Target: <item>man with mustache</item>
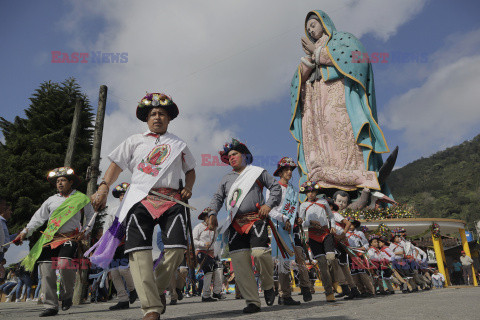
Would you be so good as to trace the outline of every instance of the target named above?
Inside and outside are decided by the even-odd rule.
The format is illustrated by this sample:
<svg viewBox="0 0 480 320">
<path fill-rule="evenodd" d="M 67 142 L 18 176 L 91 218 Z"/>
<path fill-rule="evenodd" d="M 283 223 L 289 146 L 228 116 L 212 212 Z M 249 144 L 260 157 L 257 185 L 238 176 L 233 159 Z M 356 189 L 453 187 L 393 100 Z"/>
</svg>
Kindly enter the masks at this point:
<svg viewBox="0 0 480 320">
<path fill-rule="evenodd" d="M 247 146 L 233 138 L 231 143 L 225 145 L 220 154 L 222 162 L 230 165 L 233 170 L 224 176 L 217 191 L 214 195 L 210 204 L 211 211 L 209 212 L 208 225 L 212 231 L 218 224 L 216 215 L 221 208 L 225 200 L 227 200 L 227 218 L 220 223 L 218 233 L 228 235 L 228 244 L 236 279 L 238 285 L 247 305 L 243 310 L 244 313 L 254 313 L 260 311 L 260 301 L 252 266 L 251 256 L 254 257 L 255 264 L 259 271 L 267 305 L 271 306 L 275 301 L 273 274 L 273 262 L 269 245 L 267 220 L 270 209 L 280 204 L 282 194 L 280 186 L 268 172 L 262 168 L 251 165 L 253 157 Z M 265 202 L 262 192 L 264 186 L 270 191 L 269 199 Z"/>
<path fill-rule="evenodd" d="M 160 314 L 165 312 L 166 302 L 164 292 L 182 261 L 188 244 L 184 226 L 186 222 L 185 207 L 176 201 L 190 199 L 195 179 L 195 160 L 186 143 L 178 137 L 167 131 L 169 124 L 179 113 L 178 107 L 169 96 L 161 93 L 148 93 L 137 106 L 136 115 L 139 120 L 147 123 L 149 131 L 131 136 L 118 146 L 108 157 L 111 162 L 97 191 L 91 198 L 95 208 L 104 208 L 109 187 L 118 179 L 121 172 L 128 168 L 132 173 L 132 182 L 110 228 L 91 250 L 96 250 L 90 259 L 93 263 L 102 266 L 110 262 L 118 245 L 126 233 L 125 254 L 129 255 L 130 268 L 145 320 L 155 320 L 160 318 Z M 153 272 L 152 243 L 154 228 L 158 223 L 162 232 L 162 241 L 165 248 L 164 261 Z M 185 173 L 185 187 L 180 188 L 180 180 Z"/>
</svg>

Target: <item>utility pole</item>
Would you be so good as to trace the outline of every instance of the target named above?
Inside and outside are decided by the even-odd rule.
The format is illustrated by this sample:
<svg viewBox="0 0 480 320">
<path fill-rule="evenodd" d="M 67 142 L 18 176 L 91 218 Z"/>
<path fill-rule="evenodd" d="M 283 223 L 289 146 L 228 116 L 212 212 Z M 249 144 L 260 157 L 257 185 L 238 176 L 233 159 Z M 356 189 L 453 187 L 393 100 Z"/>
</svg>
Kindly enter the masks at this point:
<svg viewBox="0 0 480 320">
<path fill-rule="evenodd" d="M 79 97 L 77 97 L 76 102 L 70 135 L 66 154 L 64 162 L 64 167 L 71 167 L 74 154 L 75 150 L 75 146 L 77 138 L 80 125 L 81 112 L 83 105 L 83 100 Z"/>
<path fill-rule="evenodd" d="M 103 132 L 107 94 L 107 85 L 100 85 L 98 105 L 93 142 L 91 164 L 87 171 L 87 178 L 88 182 L 86 195 L 89 197 L 94 194 L 97 188 L 97 180 L 100 174 L 99 169 L 101 148 Z M 84 293 L 88 286 L 88 269 L 81 269 L 77 271 L 76 277 L 74 293 L 72 301 L 74 305 L 80 305 Z M 78 249 L 83 257 L 84 248 L 88 245 L 88 240 L 83 240 Z M 88 223 L 84 217 L 83 226 Z M 81 263 L 82 267 L 85 264 Z"/>
</svg>

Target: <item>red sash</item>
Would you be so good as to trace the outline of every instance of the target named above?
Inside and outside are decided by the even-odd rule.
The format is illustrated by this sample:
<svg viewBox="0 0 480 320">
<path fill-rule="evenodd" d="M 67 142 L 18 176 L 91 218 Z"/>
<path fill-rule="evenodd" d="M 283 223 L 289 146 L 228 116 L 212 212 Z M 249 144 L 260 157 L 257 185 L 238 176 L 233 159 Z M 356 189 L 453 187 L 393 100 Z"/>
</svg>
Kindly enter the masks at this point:
<svg viewBox="0 0 480 320">
<path fill-rule="evenodd" d="M 247 234 L 250 230 L 254 223 L 260 219 L 258 212 L 253 212 L 249 213 L 240 215 L 236 215 L 233 222 L 232 223 L 233 228 L 240 234 Z"/>
<path fill-rule="evenodd" d="M 322 229 L 314 228 L 309 228 L 308 231 L 308 237 L 318 242 L 323 242 L 325 238 L 330 232 L 331 231 L 327 228 L 329 227 L 322 227 Z"/>
<path fill-rule="evenodd" d="M 172 207 L 177 204 L 176 202 L 164 199 L 158 196 L 150 194 L 145 198 L 141 202 L 146 208 L 151 215 L 153 219 L 157 219 L 166 211 Z M 175 189 L 167 188 L 160 188 L 156 189 L 151 189 L 158 193 L 166 195 L 174 198 L 180 201 L 181 197 L 179 191 Z"/>
</svg>

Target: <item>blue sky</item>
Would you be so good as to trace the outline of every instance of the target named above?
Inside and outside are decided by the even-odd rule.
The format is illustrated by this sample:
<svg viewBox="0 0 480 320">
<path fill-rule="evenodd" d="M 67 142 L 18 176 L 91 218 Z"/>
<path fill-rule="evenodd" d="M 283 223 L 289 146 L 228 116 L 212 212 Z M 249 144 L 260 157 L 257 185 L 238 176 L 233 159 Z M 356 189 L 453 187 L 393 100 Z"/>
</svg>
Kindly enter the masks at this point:
<svg viewBox="0 0 480 320">
<path fill-rule="evenodd" d="M 304 17 L 309 10 L 322 9 L 330 15 L 338 30 L 350 32 L 359 37 L 369 53 L 409 54 L 426 56 L 426 62 L 373 64 L 380 124 L 391 150 L 397 145 L 401 148 L 396 166 L 402 166 L 414 160 L 459 143 L 480 133 L 480 93 L 476 87 L 480 80 L 480 25 L 477 14 L 480 8 L 478 1 L 420 0 L 390 1 L 379 0 L 363 1 L 210 1 L 192 1 L 81 1 L 0 1 L 0 34 L 2 41 L 0 56 L 0 91 L 2 98 L 0 116 L 12 121 L 16 115 L 23 117 L 29 98 L 42 81 L 60 81 L 75 76 L 95 108 L 99 85 L 106 84 L 109 89 L 102 159 L 128 135 L 145 130 L 145 126 L 134 118 L 136 102 L 148 91 L 162 91 L 170 94 L 180 107 L 180 117 L 171 123 L 171 131 L 187 140 L 198 160 L 198 187 L 192 201 L 199 208 L 206 206 L 221 177 L 228 169 L 224 167 L 201 167 L 201 154 L 215 154 L 226 140 L 233 136 L 245 141 L 264 167 L 272 173 L 275 165 L 269 159 L 296 155 L 296 146 L 288 130 L 290 118 L 289 83 L 303 53 L 300 46 Z M 128 62 L 124 64 L 83 64 L 51 63 L 52 51 L 72 52 L 128 52 Z M 108 163 L 102 160 L 101 168 L 105 169 Z M 128 174 L 123 174 L 121 179 L 128 181 Z"/>
</svg>

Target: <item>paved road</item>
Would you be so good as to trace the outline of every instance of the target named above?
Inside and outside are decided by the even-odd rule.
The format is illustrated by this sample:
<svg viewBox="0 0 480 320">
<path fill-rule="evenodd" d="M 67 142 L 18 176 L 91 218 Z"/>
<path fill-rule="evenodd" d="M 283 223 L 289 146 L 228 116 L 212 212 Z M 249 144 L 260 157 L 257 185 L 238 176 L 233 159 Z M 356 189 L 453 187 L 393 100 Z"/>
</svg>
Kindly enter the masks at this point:
<svg viewBox="0 0 480 320">
<path fill-rule="evenodd" d="M 167 306 L 167 312 L 161 319 L 192 319 L 196 320 L 209 319 L 276 319 L 300 319 L 304 320 L 315 319 L 351 320 L 355 319 L 376 320 L 402 319 L 415 320 L 433 319 L 437 320 L 448 319 L 480 319 L 480 288 L 467 287 L 458 289 L 449 288 L 405 295 L 399 294 L 392 296 L 341 302 L 327 305 L 323 294 L 315 294 L 313 301 L 294 307 L 285 307 L 277 305 L 262 308 L 262 312 L 246 316 L 240 312 L 244 305 L 244 300 L 234 300 L 231 294 L 226 300 L 213 303 L 202 303 L 199 298 L 186 298 L 174 306 Z M 130 309 L 116 312 L 106 310 L 115 303 L 103 303 L 74 306 L 66 312 L 60 311 L 59 315 L 50 319 L 80 320 L 85 319 L 91 320 L 98 319 L 106 320 L 133 319 L 141 319 L 141 313 L 138 300 Z M 43 307 L 33 302 L 25 302 L 21 303 L 0 303 L 0 319 L 37 319 Z M 301 296 L 294 297 L 300 300 Z"/>
</svg>

